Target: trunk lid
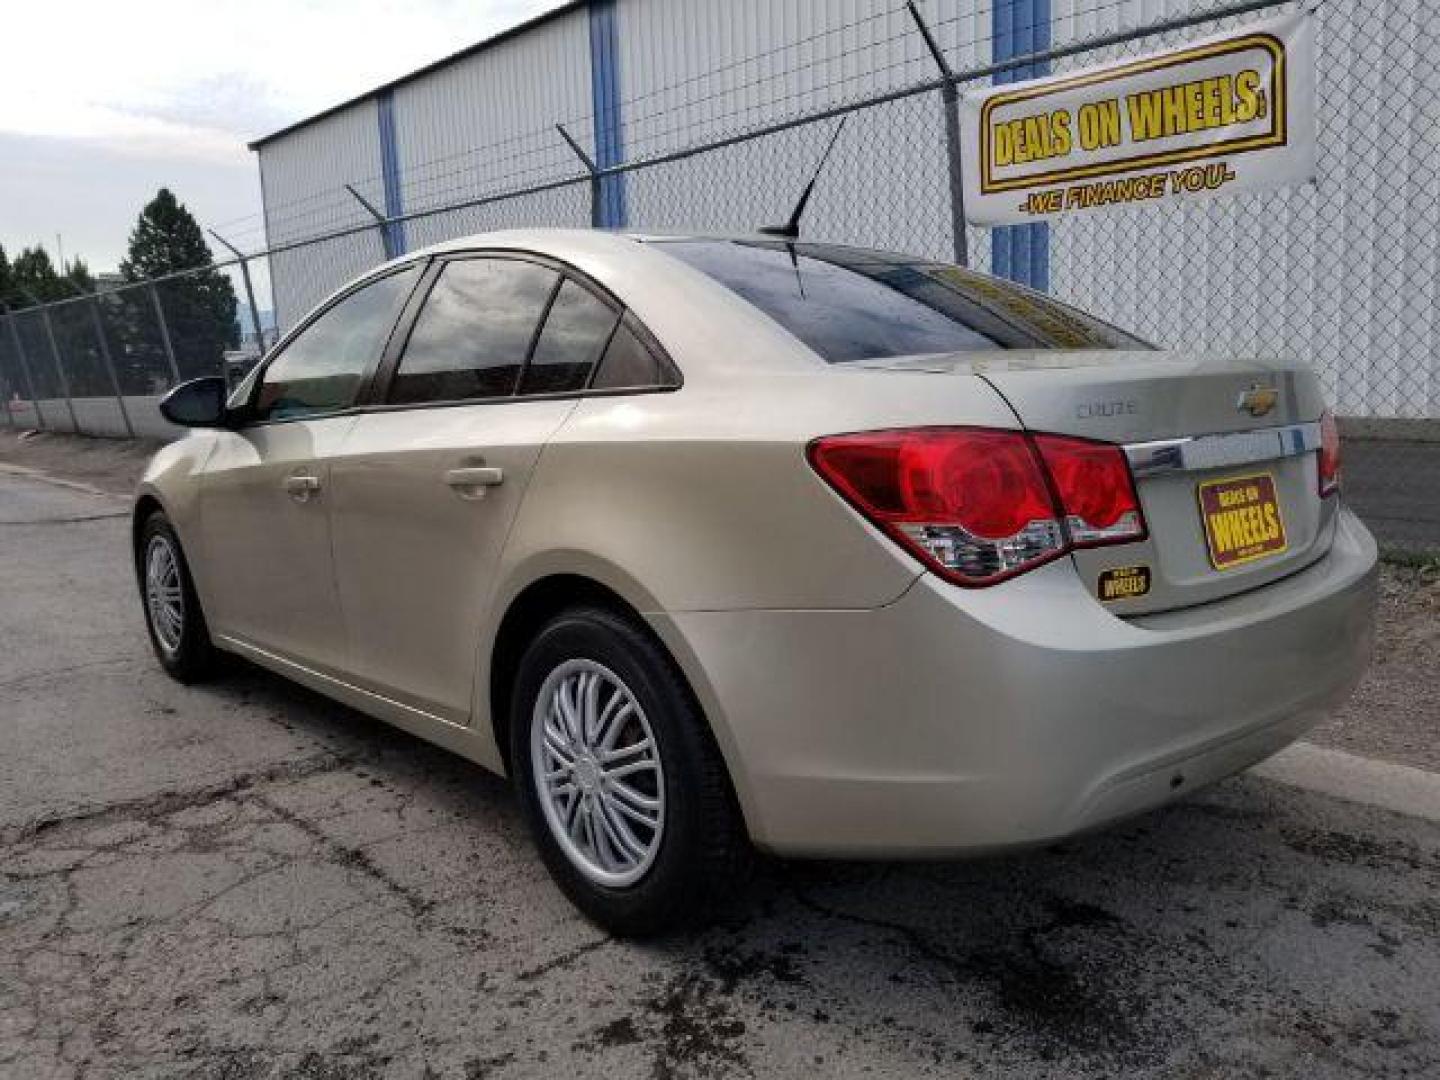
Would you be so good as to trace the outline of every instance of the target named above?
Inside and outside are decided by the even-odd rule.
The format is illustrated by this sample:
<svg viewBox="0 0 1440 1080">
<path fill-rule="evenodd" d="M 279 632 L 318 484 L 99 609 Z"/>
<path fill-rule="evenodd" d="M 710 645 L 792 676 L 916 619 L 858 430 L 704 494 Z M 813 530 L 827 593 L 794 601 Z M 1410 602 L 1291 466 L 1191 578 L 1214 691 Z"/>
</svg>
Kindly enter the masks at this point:
<svg viewBox="0 0 1440 1080">
<path fill-rule="evenodd" d="M 1325 404 L 1317 378 L 1304 364 L 1160 351 L 1014 351 L 874 361 L 865 366 L 981 376 L 1004 397 L 1026 429 L 1126 445 L 1149 534 L 1143 541 L 1077 550 L 1071 557 L 1088 588 L 1118 615 L 1156 612 L 1207 602 L 1263 585 L 1305 567 L 1329 549 L 1337 500 L 1318 495 L 1318 423 Z"/>
</svg>

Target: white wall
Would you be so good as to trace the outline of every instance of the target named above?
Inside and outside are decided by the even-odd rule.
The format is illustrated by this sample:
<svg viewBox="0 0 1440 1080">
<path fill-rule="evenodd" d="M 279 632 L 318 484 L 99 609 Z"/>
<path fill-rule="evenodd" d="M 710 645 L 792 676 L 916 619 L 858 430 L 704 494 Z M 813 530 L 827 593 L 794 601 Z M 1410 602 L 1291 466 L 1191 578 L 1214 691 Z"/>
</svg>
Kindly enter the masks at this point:
<svg viewBox="0 0 1440 1080">
<path fill-rule="evenodd" d="M 268 243 L 271 247 L 373 220 L 342 185 L 349 182 L 377 207 L 384 207 L 377 111 L 374 100 L 366 100 L 263 145 L 259 150 Z M 312 307 L 349 278 L 383 261 L 383 246 L 377 230 L 369 229 L 356 235 L 276 255 L 270 259 L 277 323 L 282 330 L 292 326 Z"/>
<path fill-rule="evenodd" d="M 1315 365 L 1338 412 L 1350 416 L 1440 417 L 1440 298 L 1437 294 L 1437 254 L 1440 250 L 1440 78 L 1435 0 L 1328 0 L 1319 10 L 1317 30 L 1319 177 L 1316 183 L 1280 192 L 1224 197 L 1209 202 L 1072 216 L 1052 226 L 1052 291 L 1165 344 L 1302 358 Z M 1055 44 L 1194 10 L 1193 0 L 1055 0 Z M 1124 55 L 1162 47 L 1151 40 Z"/>
<path fill-rule="evenodd" d="M 1359 416 L 1440 416 L 1440 296 L 1440 78 L 1437 0 L 1327 0 L 1320 8 L 1320 181 L 1297 190 L 1069 217 L 1052 225 L 1050 280 L 1054 292 L 1169 345 L 1301 356 L 1316 365 L 1341 412 Z M 860 0 L 617 0 L 618 74 L 625 158 L 647 157 L 933 77 L 934 65 L 902 4 Z M 553 128 L 558 120 L 593 150 L 588 13 L 582 8 L 394 89 L 394 105 L 403 200 L 407 211 L 578 172 Z M 810 236 L 947 256 L 951 250 L 948 191 L 938 94 L 930 93 L 853 114 L 806 218 Z M 629 223 L 637 228 L 745 230 L 784 219 L 835 125 L 828 121 L 626 176 Z M 341 186 L 347 180 L 383 207 L 377 113 L 374 101 L 356 105 L 266 145 L 261 152 L 271 244 L 369 220 Z M 382 258 L 378 234 L 370 231 L 275 258 L 274 277 L 281 326 L 288 326 L 324 294 Z M 505 225 L 587 223 L 589 186 L 581 184 L 557 192 L 406 224 L 409 247 Z M 1216 6 L 1217 0 L 1052 0 L 1052 39 L 1056 46 Z M 921 7 L 953 66 L 961 70 L 990 61 L 992 0 L 922 0 Z M 1058 71 L 1176 44 L 1217 29 L 1213 22 L 1183 33 L 1059 62 Z M 988 267 L 988 232 L 971 229 L 972 263 Z"/>
<path fill-rule="evenodd" d="M 626 158 L 646 157 L 937 77 L 938 70 L 909 13 L 901 5 L 839 0 L 620 0 L 618 11 L 621 95 Z M 947 171 L 938 94 L 929 93 L 851 115 L 806 215 L 811 237 L 911 250 L 942 257 L 951 253 Z M 825 147 L 836 121 L 777 134 L 677 164 L 632 173 L 627 179 L 631 222 L 639 227 L 743 230 L 784 221 Z M 953 68 L 989 61 L 989 5 L 965 0 L 926 0 L 919 5 Z"/>
<path fill-rule="evenodd" d="M 588 151 L 592 146 L 588 14 L 580 8 L 394 89 L 394 112 L 404 211 L 454 203 L 483 194 L 515 189 L 557 177 L 583 174 L 583 166 L 553 126 L 560 121 Z M 519 208 L 503 204 L 406 222 L 406 242 L 411 249 L 472 232 L 538 222 L 581 227 L 589 224 L 588 185 L 578 185 L 570 191 Z"/>
</svg>

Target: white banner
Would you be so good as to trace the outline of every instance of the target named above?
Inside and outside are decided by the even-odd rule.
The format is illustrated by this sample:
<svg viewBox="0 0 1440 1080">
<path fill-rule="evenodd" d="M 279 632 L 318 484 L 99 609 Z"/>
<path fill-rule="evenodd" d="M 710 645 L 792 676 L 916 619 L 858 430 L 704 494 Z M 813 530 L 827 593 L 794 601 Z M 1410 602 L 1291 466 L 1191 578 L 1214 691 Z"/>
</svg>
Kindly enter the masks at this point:
<svg viewBox="0 0 1440 1080">
<path fill-rule="evenodd" d="M 1313 17 L 1303 12 L 1261 21 L 1178 49 L 1127 61 L 968 93 L 961 104 L 965 216 L 972 224 L 991 225 L 1038 221 L 1066 212 L 1161 202 L 1306 182 L 1315 172 L 1314 88 L 1315 68 Z"/>
</svg>

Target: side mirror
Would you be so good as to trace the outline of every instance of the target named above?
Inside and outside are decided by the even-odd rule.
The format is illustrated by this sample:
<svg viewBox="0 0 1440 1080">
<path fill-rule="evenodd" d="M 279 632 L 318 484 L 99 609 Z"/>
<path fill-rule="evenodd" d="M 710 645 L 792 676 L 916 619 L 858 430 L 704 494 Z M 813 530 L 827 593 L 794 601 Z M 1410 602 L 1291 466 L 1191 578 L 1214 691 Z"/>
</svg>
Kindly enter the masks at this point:
<svg viewBox="0 0 1440 1080">
<path fill-rule="evenodd" d="M 188 381 L 172 388 L 159 403 L 159 411 L 166 420 L 178 426 L 192 428 L 212 428 L 226 426 L 226 407 L 227 389 L 225 380 L 218 376 L 209 376 Z"/>
</svg>

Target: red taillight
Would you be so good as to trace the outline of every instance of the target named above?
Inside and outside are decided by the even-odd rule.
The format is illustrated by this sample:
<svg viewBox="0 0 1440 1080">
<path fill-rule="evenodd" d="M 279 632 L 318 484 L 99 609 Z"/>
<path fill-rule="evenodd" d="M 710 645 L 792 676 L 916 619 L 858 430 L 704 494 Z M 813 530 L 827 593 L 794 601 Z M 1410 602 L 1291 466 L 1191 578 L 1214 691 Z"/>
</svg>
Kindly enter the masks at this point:
<svg viewBox="0 0 1440 1080">
<path fill-rule="evenodd" d="M 1054 436 L 1031 437 L 1021 432 L 967 428 L 928 428 L 823 437 L 810 445 L 810 459 L 817 472 L 866 517 L 946 579 L 961 585 L 988 585 L 1062 556 L 1073 546 L 1123 542 L 1144 537 L 1144 526 L 1125 459 L 1117 447 Z"/>
<path fill-rule="evenodd" d="M 1341 479 L 1341 453 L 1338 426 L 1332 413 L 1327 409 L 1322 414 L 1320 422 L 1321 434 L 1321 445 L 1319 453 L 1319 493 L 1322 498 L 1339 492 Z"/>
<path fill-rule="evenodd" d="M 1117 446 L 1052 435 L 1038 435 L 1034 437 L 1066 514 L 1065 523 L 1069 538 L 1075 546 L 1085 547 L 1138 540 L 1145 536 L 1143 517 L 1128 464 L 1121 449 Z"/>
</svg>

